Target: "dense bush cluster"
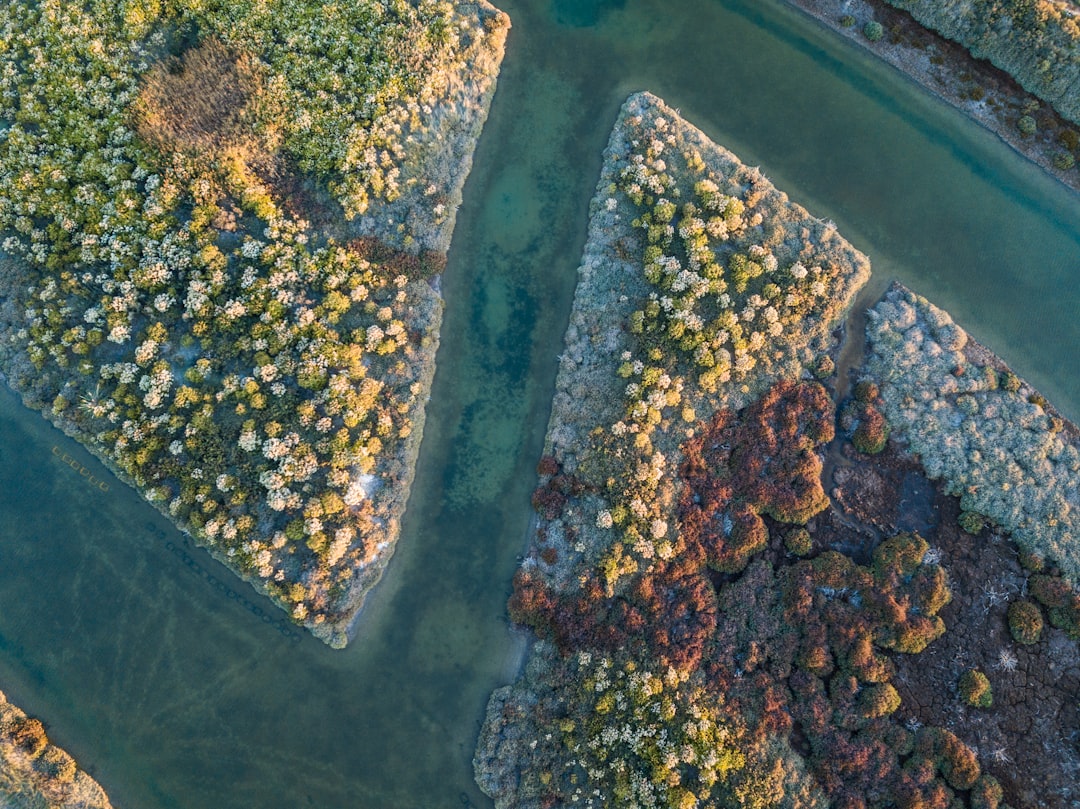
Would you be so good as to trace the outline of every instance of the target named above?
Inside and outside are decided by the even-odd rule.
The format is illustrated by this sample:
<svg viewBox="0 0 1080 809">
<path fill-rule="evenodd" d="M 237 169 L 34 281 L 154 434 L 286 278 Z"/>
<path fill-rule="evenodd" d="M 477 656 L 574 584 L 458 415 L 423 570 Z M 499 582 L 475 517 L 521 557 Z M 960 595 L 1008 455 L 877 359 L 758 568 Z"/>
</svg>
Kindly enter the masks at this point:
<svg viewBox="0 0 1080 809">
<path fill-rule="evenodd" d="M 44 726 L 38 718 L 30 717 L 0 694 L 0 803 L 13 806 L 33 806 L 48 809 L 79 806 L 88 809 L 109 809 L 110 804 L 102 789 L 85 773 L 79 770 L 74 759 L 66 752 L 49 742 Z"/>
<path fill-rule="evenodd" d="M 424 177 L 422 156 L 434 107 L 444 102 L 451 71 L 470 71 L 465 61 L 487 34 L 485 11 L 468 17 L 446 2 L 378 0 L 342 4 L 290 1 L 202 3 L 185 0 L 68 3 L 14 0 L 0 8 L 0 246 L 15 261 L 5 262 L 2 355 L 12 381 L 237 569 L 256 578 L 301 621 L 316 624 L 340 620 L 350 582 L 394 537 L 409 465 L 405 448 L 424 404 L 441 304 L 425 277 L 442 269 L 442 255 L 421 249 L 421 234 L 397 233 L 394 247 L 356 234 L 344 221 L 409 192 L 429 199 L 434 222 L 451 215 L 437 199 L 451 190 Z M 311 215 L 339 223 L 330 228 L 312 226 Z"/>
<path fill-rule="evenodd" d="M 1030 577 L 1029 583 L 1031 594 L 1047 611 L 1050 622 L 1053 626 L 1062 630 L 1073 640 L 1080 640 L 1080 592 L 1060 576 L 1037 574 Z"/>
<path fill-rule="evenodd" d="M 753 400 L 777 379 L 796 378 L 828 356 L 831 324 L 836 323 L 869 270 L 864 262 L 827 227 L 790 204 L 766 179 L 680 124 L 660 105 L 630 102 L 613 142 L 615 150 L 598 198 L 598 214 L 620 222 L 621 211 L 632 211 L 632 220 L 619 226 L 638 252 L 633 267 L 641 297 L 630 301 L 625 328 L 630 334 L 617 356 L 625 407 L 622 418 L 596 428 L 582 469 L 610 506 L 598 515 L 598 521 L 621 535 L 604 560 L 609 594 L 623 573 L 671 557 L 675 550 L 671 487 L 672 455 L 678 449 L 656 433 L 671 431 L 671 423 L 695 424 L 720 407 L 739 407 Z M 765 463 L 766 452 L 744 451 L 737 464 L 756 467 L 742 479 L 748 486 L 754 475 L 776 474 L 777 487 L 750 495 L 727 516 L 738 524 L 736 545 L 761 546 L 765 533 L 754 509 L 786 522 L 803 522 L 823 506 L 824 494 L 809 481 L 816 473 L 814 453 L 805 442 L 809 424 L 799 438 L 770 435 L 761 425 L 754 440 L 786 443 L 784 458 Z M 832 429 L 830 414 L 828 428 L 814 421 L 818 434 Z"/>
<path fill-rule="evenodd" d="M 813 273 L 783 250 L 814 251 L 779 209 L 773 192 L 754 178 L 740 191 L 732 178 L 748 177 L 738 165 L 716 174 L 716 156 L 659 102 L 646 96 L 627 102 L 593 206 L 592 239 L 605 239 L 619 262 L 608 276 L 587 248 L 558 385 L 577 394 L 565 408 L 556 403 L 534 503 L 541 518 L 535 546 L 515 577 L 509 616 L 541 637 L 522 680 L 493 697 L 476 759 L 478 780 L 500 806 L 689 807 L 998 807 L 1001 791 L 960 738 L 939 728 L 904 726 L 900 693 L 892 681 L 895 655 L 920 653 L 946 630 L 938 612 L 951 599 L 946 575 L 922 538 L 912 534 L 894 535 L 866 548 L 866 565 L 814 541 L 815 516 L 830 504 L 821 484 L 821 449 L 833 437 L 834 403 L 811 369 L 824 369 L 829 330 L 859 275 L 857 262 L 838 264 L 822 295 L 800 285 Z M 882 403 L 873 385 L 860 385 L 856 401 L 875 409 Z"/>
<path fill-rule="evenodd" d="M 949 493 L 959 496 L 964 511 L 983 515 L 1008 532 L 1022 549 L 1037 553 L 1054 562 L 1074 581 L 1080 578 L 1080 558 L 1074 538 L 1080 528 L 1080 486 L 1080 451 L 1061 419 L 1047 410 L 1046 401 L 1016 376 L 987 359 L 989 352 L 966 352 L 967 336 L 946 313 L 898 285 L 868 315 L 868 374 L 881 383 L 882 410 L 891 428 L 921 460 L 929 477 L 943 480 Z"/>
<path fill-rule="evenodd" d="M 678 473 L 684 482 L 680 499 L 680 527 L 685 541 L 701 545 L 710 568 L 732 574 L 743 570 L 752 555 L 764 549 L 770 536 L 761 515 L 767 515 L 777 522 L 802 524 L 829 504 L 821 483 L 821 462 L 816 450 L 833 437 L 833 403 L 824 389 L 816 383 L 779 382 L 738 419 L 728 410 L 720 411 L 704 429 L 684 446 L 684 460 Z"/>
<path fill-rule="evenodd" d="M 543 459 L 534 503 L 543 518 L 535 549 L 518 572 L 509 606 L 511 617 L 544 639 L 527 680 L 502 697 L 501 714 L 537 714 L 535 745 L 515 743 L 511 759 L 488 734 L 491 768 L 480 765 L 480 781 L 497 790 L 495 776 L 505 765 L 522 774 L 507 805 L 663 806 L 760 805 L 765 795 L 792 795 L 808 807 L 824 803 L 787 741 L 748 723 L 712 670 L 721 613 L 715 569 L 734 577 L 764 551 L 777 524 L 802 524 L 828 503 L 821 486 L 819 448 L 833 436 L 833 404 L 821 384 L 795 381 L 826 365 L 832 329 L 867 273 L 867 264 L 830 228 L 791 204 L 760 175 L 710 143 L 657 100 L 643 94 L 628 101 L 614 135 L 594 206 L 592 229 L 603 229 L 609 264 L 591 266 L 604 294 L 580 283 L 570 330 L 591 333 L 589 350 L 610 339 L 605 349 L 587 355 L 569 334 L 559 387 L 588 392 L 568 410 L 556 403 L 552 430 L 575 429 L 578 443 L 553 442 L 554 456 Z M 655 707 L 662 721 L 636 715 L 635 696 L 623 683 L 648 671 L 666 683 Z M 754 700 L 766 699 L 770 721 L 782 722 L 784 684 L 755 682 Z M 638 745 L 636 727 L 680 744 L 667 755 Z M 601 688 L 582 666 L 581 660 L 601 661 L 610 673 Z M 491 717 L 492 726 L 518 738 L 516 730 Z"/>
<path fill-rule="evenodd" d="M 1076 55 L 1080 44 L 1080 20 L 1072 3 L 1053 0 L 941 0 L 887 0 L 890 4 L 910 12 L 919 22 L 968 48 L 975 57 L 985 59 L 1014 76 L 1025 89 L 1054 105 L 1063 116 L 1080 123 L 1080 58 Z"/>
</svg>

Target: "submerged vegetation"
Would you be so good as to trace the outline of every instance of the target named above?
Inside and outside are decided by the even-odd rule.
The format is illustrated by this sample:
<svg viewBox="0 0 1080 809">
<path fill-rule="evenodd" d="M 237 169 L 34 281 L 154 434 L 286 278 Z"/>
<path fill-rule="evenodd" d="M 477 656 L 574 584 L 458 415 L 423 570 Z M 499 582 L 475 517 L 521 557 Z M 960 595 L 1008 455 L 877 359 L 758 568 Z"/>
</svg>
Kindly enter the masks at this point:
<svg viewBox="0 0 1080 809">
<path fill-rule="evenodd" d="M 14 0 L 0 9 L 0 245 L 3 251 L 3 366 L 10 382 L 236 570 L 251 579 L 329 643 L 344 644 L 346 628 L 391 552 L 411 477 L 438 336 L 442 300 L 429 278 L 441 271 L 460 189 L 493 87 L 508 20 L 489 6 L 383 0 L 338 4 L 289 1 L 66 3 Z"/>
</svg>

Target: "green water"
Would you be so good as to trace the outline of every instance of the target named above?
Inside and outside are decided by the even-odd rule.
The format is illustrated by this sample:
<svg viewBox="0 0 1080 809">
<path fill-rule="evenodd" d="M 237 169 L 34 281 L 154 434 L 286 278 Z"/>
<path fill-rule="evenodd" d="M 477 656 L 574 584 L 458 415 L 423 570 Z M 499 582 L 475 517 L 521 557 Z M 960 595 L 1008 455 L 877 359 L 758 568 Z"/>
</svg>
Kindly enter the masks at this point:
<svg viewBox="0 0 1080 809">
<path fill-rule="evenodd" d="M 501 4 L 514 20 L 499 88 L 468 184 L 444 283 L 448 309 L 417 479 L 397 555 L 370 603 L 353 646 L 337 653 L 276 623 L 279 615 L 183 538 L 92 459 L 5 393 L 0 394 L 0 685 L 15 702 L 46 719 L 51 737 L 87 764 L 121 807 L 202 809 L 486 806 L 471 779 L 471 754 L 487 694 L 511 677 L 521 651 L 502 615 L 511 577 L 527 537 L 531 488 L 601 153 L 620 103 L 631 90 L 651 89 L 821 217 L 829 218 L 874 261 L 876 288 L 895 276 L 942 305 L 1074 417 L 1080 414 L 1080 212 L 1075 200 L 984 132 L 920 93 L 900 76 L 831 36 L 777 1 L 517 0 Z"/>
</svg>

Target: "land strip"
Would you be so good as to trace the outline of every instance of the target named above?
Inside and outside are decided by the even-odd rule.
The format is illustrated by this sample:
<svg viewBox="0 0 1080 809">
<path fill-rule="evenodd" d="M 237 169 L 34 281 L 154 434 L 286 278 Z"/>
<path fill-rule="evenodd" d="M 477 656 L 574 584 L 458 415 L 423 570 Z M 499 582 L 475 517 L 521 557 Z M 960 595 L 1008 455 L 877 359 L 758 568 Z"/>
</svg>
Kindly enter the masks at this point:
<svg viewBox="0 0 1080 809">
<path fill-rule="evenodd" d="M 920 24 L 909 13 L 882 0 L 787 0 L 793 5 L 817 19 L 826 26 L 888 62 L 927 90 L 993 132 L 1007 144 L 1074 190 L 1080 190 L 1080 124 L 1063 116 L 1049 104 L 1023 88 L 1012 76 L 983 59 L 976 58 L 969 50 Z M 869 29 L 876 38 L 872 40 L 866 35 L 867 25 L 880 25 L 880 30 Z"/>
</svg>

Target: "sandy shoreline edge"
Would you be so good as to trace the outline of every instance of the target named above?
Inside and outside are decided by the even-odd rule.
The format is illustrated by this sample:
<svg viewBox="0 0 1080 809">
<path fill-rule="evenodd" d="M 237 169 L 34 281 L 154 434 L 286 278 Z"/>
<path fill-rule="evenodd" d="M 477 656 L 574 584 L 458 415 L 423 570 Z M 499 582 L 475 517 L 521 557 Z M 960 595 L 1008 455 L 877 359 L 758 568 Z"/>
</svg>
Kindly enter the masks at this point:
<svg viewBox="0 0 1080 809">
<path fill-rule="evenodd" d="M 906 11 L 885 4 L 883 0 L 783 0 L 787 5 L 816 20 L 822 25 L 888 63 L 926 91 L 986 128 L 1006 144 L 1072 190 L 1080 192 L 1080 168 L 1062 169 L 1054 165 L 1054 157 L 1064 149 L 1054 140 L 1059 132 L 1077 129 L 1077 125 L 1061 116 L 1048 105 L 1038 113 L 1044 124 L 1035 136 L 1024 136 L 1017 127 L 1017 120 L 1029 110 L 1046 103 L 1024 89 L 1006 72 L 973 56 L 963 47 L 914 20 Z M 895 29 L 895 34 L 888 32 L 879 41 L 870 41 L 862 31 L 868 22 L 883 20 Z M 843 16 L 853 17 L 854 23 L 846 26 L 840 22 Z"/>
</svg>

